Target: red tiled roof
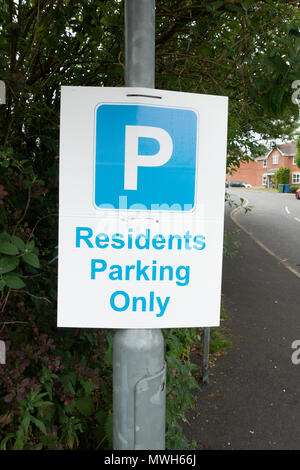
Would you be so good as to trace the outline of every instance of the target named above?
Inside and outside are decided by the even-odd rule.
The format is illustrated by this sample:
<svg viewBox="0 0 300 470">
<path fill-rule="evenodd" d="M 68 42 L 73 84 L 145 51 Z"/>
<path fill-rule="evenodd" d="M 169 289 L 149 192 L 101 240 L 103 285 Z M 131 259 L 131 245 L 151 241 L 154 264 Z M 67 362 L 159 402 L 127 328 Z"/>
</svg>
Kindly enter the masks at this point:
<svg viewBox="0 0 300 470">
<path fill-rule="evenodd" d="M 291 143 L 282 144 L 278 146 L 278 148 L 282 153 L 283 155 L 288 156 L 295 156 L 296 154 L 297 149 L 296 148 L 296 143 L 294 142 L 289 142 Z"/>
<path fill-rule="evenodd" d="M 268 151 L 263 155 L 258 157 L 255 159 L 256 161 L 263 160 L 268 157 L 271 152 L 277 148 L 282 154 L 284 156 L 295 156 L 297 151 L 295 142 L 290 142 L 288 143 L 282 144 L 277 146 L 277 147 L 272 149 Z"/>
</svg>

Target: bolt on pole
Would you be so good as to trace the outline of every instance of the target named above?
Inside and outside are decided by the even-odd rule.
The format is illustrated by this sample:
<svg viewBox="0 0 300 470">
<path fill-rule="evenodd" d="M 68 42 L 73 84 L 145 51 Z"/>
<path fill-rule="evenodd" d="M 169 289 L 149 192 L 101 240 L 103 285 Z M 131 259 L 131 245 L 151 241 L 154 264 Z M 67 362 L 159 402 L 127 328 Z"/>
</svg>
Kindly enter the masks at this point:
<svg viewBox="0 0 300 470">
<path fill-rule="evenodd" d="M 128 330 L 119 330 L 115 333 L 113 343 L 113 442 L 114 450 L 163 450 L 165 446 L 165 426 L 166 368 L 164 360 L 164 342 L 161 330 L 157 329 L 132 329 Z M 155 0 L 125 0 L 125 87 L 155 88 Z"/>
</svg>

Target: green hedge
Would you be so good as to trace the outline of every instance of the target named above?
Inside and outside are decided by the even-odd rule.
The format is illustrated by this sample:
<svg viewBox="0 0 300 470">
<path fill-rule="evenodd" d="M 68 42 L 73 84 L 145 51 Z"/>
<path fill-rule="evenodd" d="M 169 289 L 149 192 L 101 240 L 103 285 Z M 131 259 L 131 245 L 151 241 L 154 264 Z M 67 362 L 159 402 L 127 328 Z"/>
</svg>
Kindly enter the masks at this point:
<svg viewBox="0 0 300 470">
<path fill-rule="evenodd" d="M 286 167 L 281 167 L 276 173 L 276 188 L 278 188 L 278 185 L 281 184 L 289 184 L 290 180 L 290 169 Z"/>
</svg>

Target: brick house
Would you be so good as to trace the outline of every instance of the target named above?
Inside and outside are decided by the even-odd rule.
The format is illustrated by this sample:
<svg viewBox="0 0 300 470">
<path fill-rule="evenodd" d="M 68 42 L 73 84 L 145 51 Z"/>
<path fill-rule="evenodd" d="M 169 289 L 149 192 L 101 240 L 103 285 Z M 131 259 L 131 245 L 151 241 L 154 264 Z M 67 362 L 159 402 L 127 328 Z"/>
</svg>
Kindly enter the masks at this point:
<svg viewBox="0 0 300 470">
<path fill-rule="evenodd" d="M 258 157 L 253 161 L 241 163 L 240 168 L 236 168 L 232 175 L 227 175 L 226 180 L 229 181 L 242 181 L 256 187 L 265 187 L 269 188 L 272 187 L 272 179 L 280 167 L 288 167 L 290 170 L 290 184 L 300 186 L 300 168 L 298 168 L 295 162 L 296 146 L 295 142 L 278 145 L 276 148 L 272 149 L 262 156 Z"/>
</svg>

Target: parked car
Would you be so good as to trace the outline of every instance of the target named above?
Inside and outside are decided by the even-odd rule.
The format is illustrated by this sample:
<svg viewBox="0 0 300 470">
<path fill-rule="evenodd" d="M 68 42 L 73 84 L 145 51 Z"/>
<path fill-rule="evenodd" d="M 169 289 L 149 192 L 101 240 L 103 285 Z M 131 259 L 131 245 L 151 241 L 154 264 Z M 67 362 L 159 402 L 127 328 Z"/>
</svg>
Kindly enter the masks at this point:
<svg viewBox="0 0 300 470">
<path fill-rule="evenodd" d="M 252 186 L 249 184 L 244 182 L 238 181 L 231 181 L 227 182 L 228 184 L 228 186 L 233 187 L 240 187 L 249 188 Z"/>
<path fill-rule="evenodd" d="M 298 189 L 297 189 L 295 194 L 297 199 L 300 199 L 300 188 Z"/>
</svg>

